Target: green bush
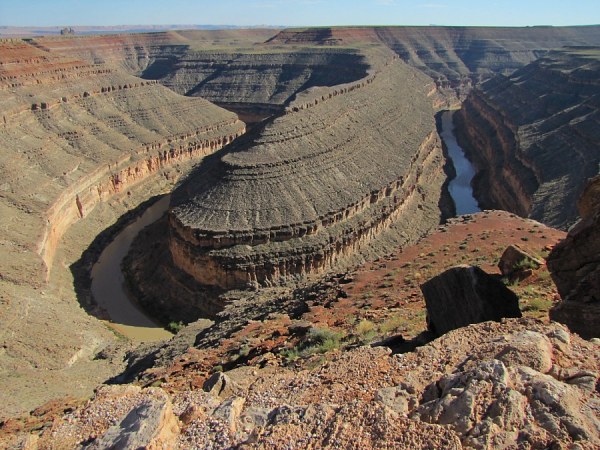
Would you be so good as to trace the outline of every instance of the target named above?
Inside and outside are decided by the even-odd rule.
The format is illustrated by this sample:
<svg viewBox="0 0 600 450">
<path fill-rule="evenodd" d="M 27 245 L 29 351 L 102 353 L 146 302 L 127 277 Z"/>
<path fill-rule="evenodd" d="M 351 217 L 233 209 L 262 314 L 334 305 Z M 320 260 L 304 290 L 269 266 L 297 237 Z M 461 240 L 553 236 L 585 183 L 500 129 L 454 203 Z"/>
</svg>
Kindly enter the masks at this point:
<svg viewBox="0 0 600 450">
<path fill-rule="evenodd" d="M 345 335 L 327 328 L 312 328 L 308 334 L 307 344 L 303 353 L 311 354 L 312 353 L 325 353 L 332 350 L 340 348 L 342 339 Z"/>
<path fill-rule="evenodd" d="M 174 334 L 176 334 L 185 326 L 183 322 L 181 321 L 177 322 L 173 321 L 168 324 L 167 329 Z"/>
<path fill-rule="evenodd" d="M 292 348 L 286 348 L 280 351 L 280 355 L 283 357 L 284 361 L 288 364 L 293 362 L 297 360 L 300 356 L 300 352 L 297 346 Z"/>
</svg>

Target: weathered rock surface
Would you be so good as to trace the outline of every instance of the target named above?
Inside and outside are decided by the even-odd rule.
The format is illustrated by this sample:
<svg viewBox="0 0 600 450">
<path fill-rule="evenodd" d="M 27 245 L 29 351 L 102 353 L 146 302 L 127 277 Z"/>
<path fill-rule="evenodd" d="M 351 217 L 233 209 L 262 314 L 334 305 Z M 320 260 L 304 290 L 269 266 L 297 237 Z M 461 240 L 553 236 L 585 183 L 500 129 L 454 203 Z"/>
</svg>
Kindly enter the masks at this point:
<svg viewBox="0 0 600 450">
<path fill-rule="evenodd" d="M 600 161 L 600 137 L 597 130 L 600 119 L 600 61 L 597 48 L 583 48 L 553 52 L 508 76 L 497 76 L 473 91 L 455 117 L 459 142 L 478 171 L 473 183 L 476 197 L 483 208 L 503 209 L 537 220 L 554 227 L 565 229 L 577 219 L 576 202 L 588 179 L 598 174 Z"/>
<path fill-rule="evenodd" d="M 349 257 L 392 224 L 412 224 L 404 229 L 406 243 L 413 240 L 439 222 L 438 199 L 443 178 L 441 148 L 432 115 L 431 101 L 427 96 L 433 86 L 427 78 L 395 58 L 365 79 L 323 91 L 308 104 L 293 103 L 288 113 L 274 120 L 257 133 L 233 146 L 228 153 L 209 158 L 173 197 L 170 215 L 170 251 L 175 264 L 203 284 L 232 288 L 278 284 L 297 277 L 321 273 Z"/>
<path fill-rule="evenodd" d="M 476 266 L 459 266 L 450 269 L 426 282 L 421 287 L 424 296 L 428 314 L 428 329 L 438 335 L 442 335 L 454 329 L 489 320 L 499 320 L 506 317 L 521 317 L 518 297 L 503 284 L 499 279 L 489 275 Z"/>
<path fill-rule="evenodd" d="M 127 74 L 114 67 L 73 58 L 21 40 L 1 40 L 0 46 L 0 226 L 3 230 L 0 242 L 0 315 L 2 322 L 0 333 L 0 374 L 2 385 L 12 387 L 0 391 L 1 416 L 34 408 L 43 401 L 61 395 L 90 393 L 94 385 L 110 377 L 115 368 L 102 361 L 93 361 L 94 355 L 115 341 L 115 336 L 80 307 L 78 300 L 87 308 L 89 299 L 76 297 L 69 265 L 78 259 L 97 233 L 110 225 L 123 212 L 165 189 L 184 173 L 184 166 L 225 145 L 243 132 L 245 127 L 235 115 L 201 99 L 183 97 L 153 81 L 143 80 Z M 146 184 L 141 196 L 136 189 L 150 179 L 158 188 Z M 67 245 L 59 246 L 66 233 L 70 236 Z"/>
<path fill-rule="evenodd" d="M 364 77 L 369 66 L 361 52 L 353 49 L 315 49 L 283 51 L 279 49 L 270 53 L 268 47 L 259 54 L 233 52 L 196 52 L 190 51 L 178 59 L 165 75 L 156 78 L 149 67 L 144 77 L 157 79 L 166 86 L 180 93 L 190 96 L 199 96 L 226 108 L 243 114 L 249 112 L 270 115 L 281 110 L 296 94 L 314 86 L 334 86 L 357 80 Z"/>
<path fill-rule="evenodd" d="M 574 228 L 570 230 L 565 240 L 556 245 L 548 257 L 547 263 L 563 301 L 551 311 L 551 318 L 568 325 L 571 330 L 586 338 L 600 337 L 600 202 L 600 176 L 593 178 L 586 187 L 578 204 L 581 219 Z"/>
<path fill-rule="evenodd" d="M 150 390 L 143 392 L 143 398 L 137 402 L 129 409 L 118 423 L 110 427 L 99 439 L 95 440 L 84 448 L 92 450 L 113 449 L 111 448 L 135 449 L 142 448 L 152 450 L 164 450 L 173 448 L 176 443 L 179 432 L 179 425 L 177 417 L 173 414 L 172 405 L 167 395 L 159 390 Z"/>
<path fill-rule="evenodd" d="M 261 369 L 239 368 L 227 374 L 242 385 L 244 390 L 226 398 L 217 398 L 200 390 L 186 390 L 172 393 L 173 410 L 182 420 L 176 448 L 277 448 L 286 447 L 341 448 L 394 448 L 405 449 L 448 448 L 577 448 L 591 450 L 600 446 L 600 394 L 596 388 L 598 382 L 600 347 L 571 334 L 560 324 L 543 324 L 534 320 L 510 319 L 503 323 L 487 322 L 452 331 L 428 345 L 403 355 L 391 355 L 387 349 L 363 347 L 339 354 L 332 360 L 309 370 L 268 367 Z M 55 449 L 65 442 L 84 442 L 92 436 L 102 437 L 114 422 L 143 398 L 158 390 L 137 390 L 112 397 L 100 394 L 87 405 L 57 420 L 38 440 L 41 445 Z M 103 418 L 94 422 L 89 419 L 99 416 Z"/>
</svg>

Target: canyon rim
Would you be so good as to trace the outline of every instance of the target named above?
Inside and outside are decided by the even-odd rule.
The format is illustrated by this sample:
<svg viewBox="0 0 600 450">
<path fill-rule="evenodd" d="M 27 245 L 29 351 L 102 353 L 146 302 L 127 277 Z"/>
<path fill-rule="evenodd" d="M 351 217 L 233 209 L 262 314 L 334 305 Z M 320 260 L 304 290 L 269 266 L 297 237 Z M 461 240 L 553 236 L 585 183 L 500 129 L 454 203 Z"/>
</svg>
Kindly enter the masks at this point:
<svg viewBox="0 0 600 450">
<path fill-rule="evenodd" d="M 3 232 L 0 242 L 0 445 L 10 448 L 282 448 L 551 448 L 592 449 L 600 446 L 600 347 L 598 343 L 598 174 L 600 170 L 600 25 L 563 27 L 443 27 L 381 26 L 180 30 L 50 35 L 0 38 L 0 222 Z M 99 301 L 92 286 L 93 268 L 108 245 L 153 206 L 166 212 L 138 231 L 120 265 L 127 300 L 151 317 L 160 333 L 150 340 L 126 335 L 137 319 L 119 318 Z M 433 335 L 420 285 L 434 286 L 474 309 L 486 301 L 466 292 L 468 283 L 490 290 L 510 289 L 520 312 Z M 441 132 L 451 110 L 455 136 L 475 170 L 471 191 L 482 211 L 458 217 L 448 184 L 457 175 Z M 449 284 L 440 274 L 460 265 L 478 281 Z M 508 272 L 497 267 L 509 245 L 521 255 Z"/>
</svg>

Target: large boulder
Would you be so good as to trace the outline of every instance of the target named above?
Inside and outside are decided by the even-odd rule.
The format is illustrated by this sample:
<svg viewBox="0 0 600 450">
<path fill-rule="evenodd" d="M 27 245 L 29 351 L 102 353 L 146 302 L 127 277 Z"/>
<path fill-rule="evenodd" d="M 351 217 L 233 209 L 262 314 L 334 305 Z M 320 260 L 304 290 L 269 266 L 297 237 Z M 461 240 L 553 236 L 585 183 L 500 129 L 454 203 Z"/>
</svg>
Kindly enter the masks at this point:
<svg viewBox="0 0 600 450">
<path fill-rule="evenodd" d="M 600 176 L 596 176 L 589 183 L 585 189 L 578 203 L 581 220 L 569 232 L 566 238 L 553 249 L 548 258 L 547 264 L 563 301 L 550 311 L 550 318 L 565 324 L 573 331 L 586 338 L 600 337 Z"/>
<path fill-rule="evenodd" d="M 85 447 L 90 450 L 97 449 L 123 449 L 128 448 L 133 449 L 143 448 L 156 450 L 173 448 L 175 444 L 180 431 L 178 421 L 174 414 L 169 396 L 161 389 L 151 388 L 145 391 L 139 391 L 136 401 L 131 404 L 129 408 L 125 408 L 125 414 L 100 437 Z M 116 398 L 124 399 L 124 396 Z"/>
<path fill-rule="evenodd" d="M 526 252 L 517 245 L 509 245 L 503 253 L 498 264 L 498 266 L 502 274 L 506 276 L 521 272 L 528 269 L 536 269 L 543 265 L 542 261 Z"/>
<path fill-rule="evenodd" d="M 458 266 L 450 269 L 424 283 L 421 287 L 425 300 L 428 313 L 428 324 L 429 330 L 438 335 L 470 324 L 493 320 L 497 321 L 505 317 L 521 317 L 517 296 L 511 291 L 498 279 L 473 266 Z"/>
</svg>

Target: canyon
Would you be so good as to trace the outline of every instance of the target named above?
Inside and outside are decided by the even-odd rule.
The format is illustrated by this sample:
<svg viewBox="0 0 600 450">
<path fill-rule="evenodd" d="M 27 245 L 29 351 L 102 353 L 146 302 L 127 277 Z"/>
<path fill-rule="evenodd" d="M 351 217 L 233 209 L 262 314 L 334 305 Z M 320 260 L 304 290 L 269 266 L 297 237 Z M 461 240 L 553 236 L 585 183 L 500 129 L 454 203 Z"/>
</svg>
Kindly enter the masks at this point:
<svg viewBox="0 0 600 450">
<path fill-rule="evenodd" d="M 597 175 L 600 162 L 600 149 L 598 135 L 599 111 L 599 82 L 597 74 L 600 67 L 597 47 L 554 51 L 508 76 L 496 76 L 472 91 L 457 116 L 457 133 L 461 144 L 478 171 L 474 183 L 475 194 L 483 208 L 504 209 L 564 229 L 573 224 L 579 216 L 576 205 L 588 179 Z"/>
<path fill-rule="evenodd" d="M 578 218 L 575 205 L 587 179 L 598 174 L 598 51 L 600 26 L 519 28 L 405 27 L 183 31 L 79 37 L 67 36 L 0 40 L 1 174 L 0 316 L 0 377 L 10 389 L 1 392 L 3 427 L 16 440 L 36 434 L 7 419 L 62 396 L 88 397 L 100 383 L 133 381 L 156 391 L 126 387 L 108 394 L 124 410 L 145 393 L 164 406 L 171 438 L 202 446 L 193 428 L 219 424 L 204 435 L 217 442 L 220 427 L 228 428 L 222 446 L 289 437 L 291 415 L 277 408 L 288 389 L 269 391 L 261 382 L 274 376 L 280 384 L 330 383 L 326 364 L 347 364 L 363 376 L 363 359 L 383 368 L 358 405 L 389 418 L 407 417 L 403 426 L 443 433 L 433 445 L 476 446 L 516 438 L 489 428 L 472 435 L 473 423 L 448 428 L 444 411 L 455 391 L 436 392 L 412 379 L 406 409 L 388 398 L 389 379 L 406 378 L 411 368 L 422 367 L 423 379 L 453 386 L 467 363 L 461 328 L 408 356 L 404 368 L 392 369 L 401 358 L 367 346 L 344 352 L 331 363 L 311 357 L 293 367 L 289 342 L 309 343 L 311 330 L 320 326 L 359 327 L 352 317 L 378 303 L 364 292 L 348 317 L 324 320 L 333 303 L 343 311 L 347 271 L 396 251 L 417 252 L 402 270 L 428 257 L 418 250 L 426 235 L 443 236 L 450 228 L 434 229 L 453 213 L 448 191 L 447 151 L 440 142 L 435 115 L 441 110 L 462 105 L 454 117 L 459 142 L 476 168 L 475 195 L 482 209 L 501 208 L 564 230 Z M 568 418 L 594 446 L 597 441 L 593 412 L 598 392 L 588 388 L 598 369 L 594 359 L 576 360 L 581 348 L 596 356 L 598 345 L 581 340 L 556 324 L 538 323 L 539 316 L 471 328 L 483 360 L 466 375 L 479 380 L 487 370 L 509 374 L 487 379 L 495 392 L 509 381 L 520 404 L 539 401 L 526 386 L 548 386 L 552 392 L 563 390 L 577 403 L 583 394 L 569 381 L 582 378 L 588 400 L 583 413 L 568 408 Z M 136 300 L 164 324 L 193 322 L 169 341 L 136 345 L 118 335 L 123 320 L 115 318 L 93 299 L 91 269 L 102 251 L 117 234 L 164 194 L 171 193 L 168 215 L 141 231 L 122 267 Z M 536 240 L 536 253 L 546 251 L 554 232 L 535 222 L 502 214 L 488 223 L 489 211 L 473 220 L 487 224 L 473 259 L 503 221 L 522 231 L 520 243 Z M 189 399 L 219 367 L 234 373 L 237 397 Z M 550 427 L 534 420 L 520 440 L 535 443 L 575 439 L 571 422 Z M 512 359 L 513 349 L 526 342 L 529 329 L 540 346 L 521 350 L 535 359 L 566 355 L 552 366 Z M 396 292 L 379 300 L 397 315 L 406 309 L 423 328 L 426 320 Z M 38 435 L 57 446 L 69 425 L 58 420 Z M 323 411 L 340 411 L 355 391 L 333 395 Z M 102 391 L 68 423 L 75 423 L 106 400 Z M 75 432 L 73 444 L 107 432 L 105 428 Z M 411 285 L 422 282 L 430 262 L 411 272 Z M 317 403 L 294 399 L 300 417 Z M 308 382 L 302 374 L 312 363 L 322 371 Z M 485 361 L 492 345 L 499 363 L 490 369 Z M 247 430 L 237 421 L 244 415 L 259 420 Z M 442 369 L 429 370 L 428 353 Z M 319 422 L 336 426 L 328 412 Z M 420 442 L 418 431 L 403 444 Z M 420 405 L 410 403 L 417 396 L 429 399 Z M 428 340 L 415 333 L 415 347 Z M 231 344 L 231 354 L 214 356 Z M 450 363 L 445 344 L 456 352 Z M 498 345 L 500 334 L 512 344 Z M 266 404 L 263 395 L 278 399 Z"/>
</svg>

